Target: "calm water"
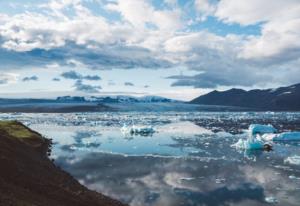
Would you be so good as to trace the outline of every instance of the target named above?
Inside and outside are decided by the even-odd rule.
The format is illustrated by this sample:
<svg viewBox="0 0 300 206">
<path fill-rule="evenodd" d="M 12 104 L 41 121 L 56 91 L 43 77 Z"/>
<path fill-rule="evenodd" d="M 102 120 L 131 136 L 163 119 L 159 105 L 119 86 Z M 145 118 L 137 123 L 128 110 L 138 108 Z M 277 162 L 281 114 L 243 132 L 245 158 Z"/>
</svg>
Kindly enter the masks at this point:
<svg viewBox="0 0 300 206">
<path fill-rule="evenodd" d="M 55 163 L 70 173 L 83 184 L 89 188 L 100 192 L 134 206 L 147 205 L 151 206 L 204 205 L 300 205 L 300 142 L 294 142 L 287 144 L 275 144 L 273 152 L 261 152 L 239 151 L 229 146 L 247 135 L 241 130 L 249 125 L 245 125 L 237 131 L 231 132 L 232 128 L 237 125 L 259 120 L 274 123 L 283 130 L 290 130 L 289 123 L 295 126 L 300 117 L 300 113 L 145 113 L 79 113 L 73 114 L 1 114 L 0 119 L 18 119 L 47 137 L 52 138 L 55 144 L 52 153 Z M 146 136 L 123 134 L 120 129 L 124 123 L 146 126 L 153 126 L 156 132 L 152 135 Z M 211 120 L 219 124 L 211 125 Z"/>
</svg>

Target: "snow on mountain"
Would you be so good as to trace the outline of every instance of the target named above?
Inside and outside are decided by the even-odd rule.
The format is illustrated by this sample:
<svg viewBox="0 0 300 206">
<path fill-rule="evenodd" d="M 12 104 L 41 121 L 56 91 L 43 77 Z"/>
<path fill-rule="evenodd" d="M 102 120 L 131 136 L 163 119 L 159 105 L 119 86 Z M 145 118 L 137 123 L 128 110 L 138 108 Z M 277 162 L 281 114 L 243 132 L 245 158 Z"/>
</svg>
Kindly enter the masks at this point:
<svg viewBox="0 0 300 206">
<path fill-rule="evenodd" d="M 180 101 L 162 97 L 158 96 L 149 96 L 137 97 L 121 95 L 118 95 L 114 96 L 98 96 L 84 97 L 80 97 L 74 96 L 76 97 L 69 96 L 57 97 L 57 99 L 55 100 L 62 102 L 71 102 L 86 101 L 90 102 L 109 103 L 159 103 L 166 102 L 164 103 L 171 102 L 180 102 Z"/>
</svg>

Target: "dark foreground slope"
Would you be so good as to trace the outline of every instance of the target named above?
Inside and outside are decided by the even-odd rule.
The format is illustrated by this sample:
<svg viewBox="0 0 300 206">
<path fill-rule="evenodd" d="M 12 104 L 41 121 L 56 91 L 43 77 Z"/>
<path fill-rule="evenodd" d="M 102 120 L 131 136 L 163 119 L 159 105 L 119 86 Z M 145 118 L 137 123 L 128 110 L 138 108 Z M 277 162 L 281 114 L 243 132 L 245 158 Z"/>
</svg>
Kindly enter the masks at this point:
<svg viewBox="0 0 300 206">
<path fill-rule="evenodd" d="M 50 141 L 41 137 L 39 134 L 27 128 L 19 122 L 6 122 L 0 122 L 0 205 L 11 206 L 95 206 L 121 206 L 122 204 L 98 193 L 89 190 L 80 184 L 72 177 L 67 173 L 58 168 L 48 159 L 47 155 L 50 145 Z"/>
<path fill-rule="evenodd" d="M 210 105 L 214 105 L 235 106 L 251 108 L 262 110 L 287 111 L 300 111 L 300 84 L 290 86 L 273 89 L 259 90 L 259 89 L 247 91 L 240 89 L 231 89 L 223 92 L 215 91 L 209 93 L 205 95 L 198 97 L 190 102 L 196 104 Z"/>
</svg>

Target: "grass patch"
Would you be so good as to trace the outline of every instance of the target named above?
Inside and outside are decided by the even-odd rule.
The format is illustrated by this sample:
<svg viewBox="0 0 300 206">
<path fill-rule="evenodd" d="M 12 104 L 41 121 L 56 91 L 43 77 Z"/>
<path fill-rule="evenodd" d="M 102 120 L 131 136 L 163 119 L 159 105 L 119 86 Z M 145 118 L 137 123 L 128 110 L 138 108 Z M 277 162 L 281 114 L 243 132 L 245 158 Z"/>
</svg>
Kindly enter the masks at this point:
<svg viewBox="0 0 300 206">
<path fill-rule="evenodd" d="M 15 138 L 22 139 L 39 139 L 41 138 L 40 135 L 34 132 L 25 126 L 21 123 L 16 121 L 0 121 L 0 130 L 7 132 L 8 135 Z"/>
</svg>

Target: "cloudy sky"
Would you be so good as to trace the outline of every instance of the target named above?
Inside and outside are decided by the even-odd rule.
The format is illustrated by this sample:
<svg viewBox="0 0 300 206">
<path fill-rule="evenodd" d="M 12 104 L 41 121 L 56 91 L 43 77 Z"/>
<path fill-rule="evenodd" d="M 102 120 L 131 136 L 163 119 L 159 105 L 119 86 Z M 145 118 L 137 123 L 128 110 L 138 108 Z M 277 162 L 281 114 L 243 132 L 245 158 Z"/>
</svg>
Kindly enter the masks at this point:
<svg viewBox="0 0 300 206">
<path fill-rule="evenodd" d="M 134 95 L 159 95 L 179 99 L 188 100 L 215 89 L 223 90 L 233 87 L 249 89 L 254 88 L 264 88 L 295 84 L 300 82 L 300 0 L 253 0 L 249 1 L 233 0 L 26 0 L 11 0 L 9 1 L 0 1 L 0 97 L 53 97 L 63 95 L 111 95 L 115 94 Z"/>
</svg>

